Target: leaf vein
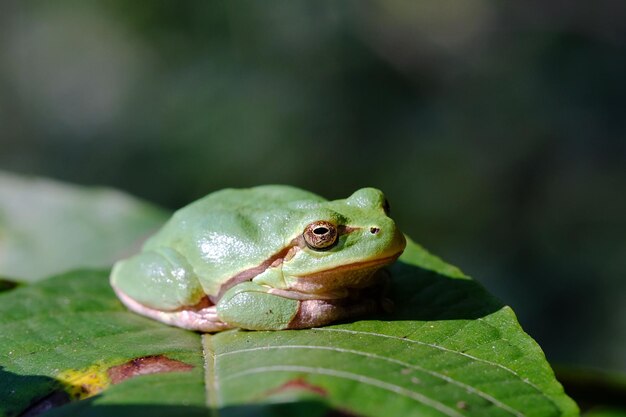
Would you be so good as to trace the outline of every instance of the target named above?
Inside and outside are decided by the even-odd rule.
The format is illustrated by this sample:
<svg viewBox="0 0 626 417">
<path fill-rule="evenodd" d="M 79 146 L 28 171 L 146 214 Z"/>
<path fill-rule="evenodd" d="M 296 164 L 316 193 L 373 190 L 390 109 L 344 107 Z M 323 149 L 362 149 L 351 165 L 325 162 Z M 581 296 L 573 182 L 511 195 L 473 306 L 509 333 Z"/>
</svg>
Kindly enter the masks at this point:
<svg viewBox="0 0 626 417">
<path fill-rule="evenodd" d="M 316 328 L 314 330 L 334 332 L 342 332 L 352 334 L 360 334 L 397 340 L 405 342 L 418 344 L 451 353 L 463 356 L 476 361 L 500 368 L 516 376 L 524 383 L 530 386 L 541 394 L 545 395 L 539 387 L 525 378 L 523 378 L 515 371 L 501 364 L 484 359 L 462 352 L 453 350 L 437 344 L 410 339 L 379 333 L 359 331 L 335 328 Z"/>
<path fill-rule="evenodd" d="M 462 414 L 442 403 L 417 392 L 409 390 L 400 386 L 377 379 L 355 373 L 326 368 L 289 365 L 275 365 L 273 366 L 265 366 L 253 368 L 229 375 L 223 379 L 232 379 L 256 373 L 271 372 L 305 372 L 352 380 L 386 390 L 412 399 L 451 417 L 463 417 Z"/>
<path fill-rule="evenodd" d="M 254 351 L 276 349 L 310 349 L 329 350 L 344 353 L 348 353 L 385 361 L 403 366 L 407 368 L 412 368 L 423 372 L 462 388 L 469 392 L 471 392 L 484 399 L 496 406 L 518 417 L 523 417 L 526 415 L 517 410 L 503 403 L 494 397 L 479 389 L 436 371 L 433 371 L 423 367 L 399 360 L 367 352 L 330 346 L 298 345 L 284 345 L 280 346 L 264 346 L 237 350 L 221 353 L 216 356 L 223 356 Z"/>
</svg>

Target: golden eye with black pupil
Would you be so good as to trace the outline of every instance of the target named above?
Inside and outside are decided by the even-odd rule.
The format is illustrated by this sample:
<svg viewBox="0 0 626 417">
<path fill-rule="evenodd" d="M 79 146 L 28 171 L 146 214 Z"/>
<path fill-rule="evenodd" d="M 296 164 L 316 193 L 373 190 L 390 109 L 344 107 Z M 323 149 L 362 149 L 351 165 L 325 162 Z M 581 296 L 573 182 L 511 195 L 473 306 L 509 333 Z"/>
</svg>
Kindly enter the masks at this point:
<svg viewBox="0 0 626 417">
<path fill-rule="evenodd" d="M 337 241 L 337 230 L 336 226 L 329 222 L 325 221 L 317 221 L 307 225 L 303 233 L 303 237 L 308 247 L 314 250 L 326 250 L 331 248 Z"/>
</svg>

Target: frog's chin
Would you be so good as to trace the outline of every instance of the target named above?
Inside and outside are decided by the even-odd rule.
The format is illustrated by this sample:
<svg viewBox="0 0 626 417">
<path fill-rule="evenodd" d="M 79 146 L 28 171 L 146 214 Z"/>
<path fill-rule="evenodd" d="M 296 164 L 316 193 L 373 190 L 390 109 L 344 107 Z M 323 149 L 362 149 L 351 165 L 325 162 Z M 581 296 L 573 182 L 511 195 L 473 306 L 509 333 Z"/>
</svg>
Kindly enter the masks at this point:
<svg viewBox="0 0 626 417">
<path fill-rule="evenodd" d="M 403 252 L 402 250 L 392 255 L 373 259 L 345 264 L 335 266 L 321 271 L 317 271 L 297 276 L 297 279 L 309 279 L 329 274 L 337 275 L 341 276 L 345 274 L 350 274 L 352 272 L 366 271 L 375 268 L 377 269 L 393 263 L 400 257 Z"/>
<path fill-rule="evenodd" d="M 287 288 L 280 288 L 272 289 L 271 292 L 285 297 L 302 300 L 317 299 L 332 300 L 351 296 L 361 289 L 371 287 L 383 283 L 388 279 L 389 274 L 381 271 L 383 267 L 392 263 L 403 253 L 399 252 L 394 255 L 337 266 L 326 270 L 313 272 L 308 274 L 296 276 L 288 280 Z"/>
</svg>

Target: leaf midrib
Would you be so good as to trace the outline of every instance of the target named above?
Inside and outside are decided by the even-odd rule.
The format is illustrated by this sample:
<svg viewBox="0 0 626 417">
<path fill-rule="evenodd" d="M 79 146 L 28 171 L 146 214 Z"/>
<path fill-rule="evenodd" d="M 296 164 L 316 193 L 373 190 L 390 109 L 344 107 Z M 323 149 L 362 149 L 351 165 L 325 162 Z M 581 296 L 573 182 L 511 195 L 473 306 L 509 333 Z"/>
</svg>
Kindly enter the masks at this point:
<svg viewBox="0 0 626 417">
<path fill-rule="evenodd" d="M 202 352 L 204 361 L 205 373 L 206 404 L 209 408 L 213 417 L 218 417 L 218 408 L 220 404 L 219 393 L 219 383 L 215 371 L 217 358 L 212 341 L 213 336 L 209 334 L 203 334 L 201 338 L 202 342 Z"/>
</svg>

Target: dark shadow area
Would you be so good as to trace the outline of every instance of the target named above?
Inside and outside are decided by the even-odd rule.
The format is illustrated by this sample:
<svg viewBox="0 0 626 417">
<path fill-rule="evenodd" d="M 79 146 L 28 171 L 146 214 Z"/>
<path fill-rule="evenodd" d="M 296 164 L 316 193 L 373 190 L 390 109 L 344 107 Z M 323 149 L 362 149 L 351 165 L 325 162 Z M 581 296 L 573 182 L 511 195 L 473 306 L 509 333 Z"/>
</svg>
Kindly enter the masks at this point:
<svg viewBox="0 0 626 417">
<path fill-rule="evenodd" d="M 315 417 L 332 417 L 347 416 L 331 409 L 329 405 L 321 401 L 311 399 L 297 402 L 290 402 L 267 404 L 257 404 L 237 406 L 229 406 L 219 410 L 219 415 L 226 417 L 258 417 L 273 417 L 292 416 Z"/>
<path fill-rule="evenodd" d="M 623 376 L 596 370 L 561 367 L 556 366 L 555 371 L 558 380 L 562 383 L 567 394 L 576 400 L 582 411 L 587 411 L 594 408 L 604 407 L 617 408 L 626 412 L 626 380 Z"/>
<path fill-rule="evenodd" d="M 67 395 L 59 389 L 59 383 L 54 379 L 49 377 L 36 375 L 32 376 L 24 376 L 6 371 L 0 365 L 0 413 L 10 417 L 16 416 L 25 417 L 29 417 L 36 416 L 52 408 L 69 402 Z"/>
<path fill-rule="evenodd" d="M 50 411 L 44 417 L 108 417 L 112 416 L 121 417 L 129 416 L 134 417 L 173 417 L 177 416 L 194 417 L 207 417 L 215 414 L 209 408 L 194 406 L 148 405 L 103 405 L 93 404 L 97 396 L 93 398 L 73 403 Z M 288 416 L 313 417 L 340 417 L 349 415 L 332 409 L 326 404 L 320 401 L 309 400 L 297 402 L 285 403 L 263 404 L 239 406 L 229 406 L 219 409 L 217 415 L 224 417 L 277 417 Z"/>
<path fill-rule="evenodd" d="M 211 415 L 211 411 L 206 407 L 184 406 L 158 405 L 98 405 L 92 403 L 99 397 L 93 397 L 88 399 L 76 402 L 51 410 L 43 415 L 46 417 L 65 417 L 69 416 L 84 417 L 108 417 L 115 416 L 117 417 L 130 416 L 168 417 L 178 416 L 201 417 L 207 417 Z"/>
<path fill-rule="evenodd" d="M 22 284 L 15 281 L 3 278 L 0 278 L 0 293 L 11 290 L 17 287 Z"/>
<path fill-rule="evenodd" d="M 390 318 L 400 320 L 431 320 L 476 319 L 494 313 L 505 305 L 489 293 L 478 283 L 472 280 L 452 278 L 405 263 L 399 261 L 389 268 L 392 275 L 392 283 L 390 291 L 390 297 L 394 303 L 394 310 Z"/>
</svg>

